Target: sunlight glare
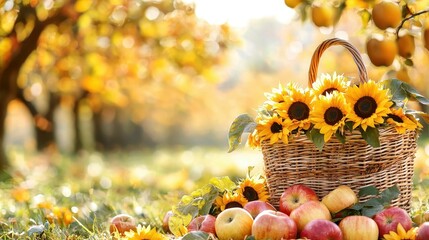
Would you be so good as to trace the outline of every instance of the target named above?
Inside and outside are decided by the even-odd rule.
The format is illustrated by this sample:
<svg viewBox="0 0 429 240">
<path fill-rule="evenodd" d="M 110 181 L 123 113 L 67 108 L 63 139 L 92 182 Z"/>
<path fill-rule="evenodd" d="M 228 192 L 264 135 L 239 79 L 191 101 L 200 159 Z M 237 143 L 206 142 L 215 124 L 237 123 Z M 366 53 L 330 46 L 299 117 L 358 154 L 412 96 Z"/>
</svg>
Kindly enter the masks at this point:
<svg viewBox="0 0 429 240">
<path fill-rule="evenodd" d="M 227 23 L 234 27 L 244 27 L 253 19 L 269 17 L 273 17 L 282 23 L 289 23 L 296 14 L 294 10 L 286 6 L 283 1 L 274 0 L 260 1 L 256 1 L 236 0 L 232 1 L 228 0 L 219 0 L 215 1 L 209 0 L 194 0 L 196 7 L 196 15 L 212 24 L 222 24 Z"/>
</svg>

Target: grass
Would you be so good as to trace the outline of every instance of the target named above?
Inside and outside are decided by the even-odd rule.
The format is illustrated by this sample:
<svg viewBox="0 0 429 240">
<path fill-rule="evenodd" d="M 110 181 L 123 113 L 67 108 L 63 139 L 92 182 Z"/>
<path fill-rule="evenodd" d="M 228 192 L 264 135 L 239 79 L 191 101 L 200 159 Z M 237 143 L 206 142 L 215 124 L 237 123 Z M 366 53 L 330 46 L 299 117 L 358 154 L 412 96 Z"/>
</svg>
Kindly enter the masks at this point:
<svg viewBox="0 0 429 240">
<path fill-rule="evenodd" d="M 15 150 L 10 151 L 13 168 L 9 173 L 11 178 L 0 183 L 0 239 L 111 239 L 108 229 L 108 220 L 118 213 L 127 213 L 135 217 L 140 224 L 155 226 L 162 233 L 162 219 L 165 213 L 179 201 L 180 197 L 207 183 L 210 178 L 216 176 L 244 177 L 249 166 L 255 166 L 255 172 L 262 172 L 262 157 L 261 152 L 241 149 L 228 155 L 224 149 L 192 148 L 194 149 L 169 149 L 135 152 L 118 152 L 106 155 L 98 153 L 86 153 L 73 157 L 54 153 L 36 154 L 28 154 Z M 428 210 L 429 182 L 429 164 L 427 160 L 429 153 L 429 145 L 420 147 L 417 153 L 415 187 L 412 213 L 417 221 Z M 38 235 L 43 231 L 43 235 Z"/>
</svg>

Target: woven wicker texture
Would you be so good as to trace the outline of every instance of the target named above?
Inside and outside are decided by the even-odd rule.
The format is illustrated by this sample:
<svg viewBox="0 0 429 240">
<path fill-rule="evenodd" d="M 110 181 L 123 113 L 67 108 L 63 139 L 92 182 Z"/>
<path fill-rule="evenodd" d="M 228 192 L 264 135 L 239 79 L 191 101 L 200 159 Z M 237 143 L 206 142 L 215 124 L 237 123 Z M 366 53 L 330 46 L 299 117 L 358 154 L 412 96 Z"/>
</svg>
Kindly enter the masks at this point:
<svg viewBox="0 0 429 240">
<path fill-rule="evenodd" d="M 394 127 L 383 127 L 379 129 L 381 147 L 375 148 L 369 145 L 363 140 L 359 131 L 346 132 L 347 143 L 343 144 L 333 137 L 320 152 L 306 135 L 296 136 L 287 144 L 279 143 L 271 145 L 266 141 L 261 144 L 267 180 L 272 204 L 278 208 L 280 196 L 286 188 L 295 184 L 304 184 L 312 188 L 321 198 L 340 185 L 346 185 L 350 187 L 357 193 L 361 187 L 373 185 L 381 191 L 396 184 L 401 192 L 399 198 L 393 201 L 393 205 L 401 207 L 409 212 L 410 206 L 412 186 L 412 179 L 414 171 L 414 160 L 417 147 L 417 132 L 408 130 L 405 134 L 398 134 Z M 343 45 L 352 53 L 359 69 L 360 81 L 367 81 L 366 69 L 357 50 L 347 42 L 337 39 L 330 39 L 321 44 L 314 54 L 310 68 L 310 76 L 309 85 L 311 86 L 316 76 L 318 60 L 325 49 L 333 45 Z"/>
</svg>

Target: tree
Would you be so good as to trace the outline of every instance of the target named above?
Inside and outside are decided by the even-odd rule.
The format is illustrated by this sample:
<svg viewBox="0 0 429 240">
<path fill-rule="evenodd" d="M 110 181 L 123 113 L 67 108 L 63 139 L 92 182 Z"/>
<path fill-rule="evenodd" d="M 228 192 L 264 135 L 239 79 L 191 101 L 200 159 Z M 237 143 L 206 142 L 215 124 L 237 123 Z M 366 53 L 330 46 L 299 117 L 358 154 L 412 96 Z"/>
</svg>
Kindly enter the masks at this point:
<svg viewBox="0 0 429 240">
<path fill-rule="evenodd" d="M 193 6 L 179 1 L 147 1 L 141 2 L 129 0 L 116 1 L 114 5 L 109 1 L 88 1 L 84 0 L 47 3 L 35 0 L 27 1 L 10 0 L 0 2 L 0 53 L 2 58 L 0 63 L 0 142 L 3 146 L 4 122 L 7 105 L 12 99 L 17 98 L 24 102 L 34 117 L 39 150 L 55 141 L 52 133 L 55 126 L 52 116 L 53 110 L 61 104 L 74 109 L 76 133 L 79 137 L 79 115 L 83 109 L 90 109 L 94 121 L 107 120 L 99 115 L 110 112 L 118 124 L 129 124 L 121 120 L 120 116 L 127 116 L 135 124 L 140 124 L 143 120 L 158 118 L 162 108 L 161 120 L 172 119 L 187 107 L 186 101 L 180 102 L 193 94 L 191 87 L 199 82 L 213 82 L 217 80 L 214 68 L 223 63 L 228 46 L 231 44 L 230 31 L 227 25 L 211 26 L 194 15 Z M 0 169 L 6 169 L 7 160 L 4 149 L 0 147 Z M 44 95 L 48 101 L 45 108 L 38 106 L 35 101 L 40 95 Z M 170 121 L 158 121 L 168 128 Z M 103 124 L 95 121 L 96 130 Z M 77 137 L 77 148 L 81 145 Z"/>
</svg>

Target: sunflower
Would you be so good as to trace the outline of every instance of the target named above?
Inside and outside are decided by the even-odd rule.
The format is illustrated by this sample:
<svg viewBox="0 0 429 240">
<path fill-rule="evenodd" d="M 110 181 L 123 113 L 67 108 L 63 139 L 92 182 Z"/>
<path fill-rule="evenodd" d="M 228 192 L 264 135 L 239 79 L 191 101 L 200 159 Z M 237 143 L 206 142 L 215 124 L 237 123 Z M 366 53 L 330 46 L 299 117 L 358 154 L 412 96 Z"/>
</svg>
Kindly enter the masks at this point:
<svg viewBox="0 0 429 240">
<path fill-rule="evenodd" d="M 388 114 L 387 117 L 386 122 L 390 124 L 394 125 L 398 133 L 402 134 L 406 132 L 406 130 L 414 130 L 419 126 L 405 114 L 402 108 L 397 108 L 399 109 L 391 109 L 392 113 Z"/>
<path fill-rule="evenodd" d="M 335 72 L 332 76 L 328 74 L 324 74 L 312 84 L 313 92 L 314 96 L 318 96 L 325 95 L 328 93 L 331 93 L 335 91 L 344 92 L 346 91 L 350 84 L 350 82 L 347 78 L 342 75 L 337 75 Z"/>
<path fill-rule="evenodd" d="M 350 111 L 348 115 L 348 119 L 354 122 L 353 129 L 357 128 L 360 125 L 365 132 L 369 125 L 369 127 L 375 128 L 375 124 L 380 124 L 384 122 L 383 116 L 384 118 L 391 112 L 390 108 L 393 104 L 390 100 L 387 90 L 382 89 L 380 85 L 372 81 L 369 81 L 358 86 L 354 86 L 347 89 L 346 94 L 346 99 L 350 107 Z"/>
<path fill-rule="evenodd" d="M 311 114 L 310 118 L 316 129 L 320 129 L 320 133 L 324 135 L 324 140 L 326 143 L 337 130 L 342 131 L 343 127 L 344 127 L 347 115 L 350 110 L 350 108 L 346 101 L 343 93 L 337 92 L 333 92 L 333 94 L 328 94 L 325 96 L 321 95 L 318 100 L 316 100 L 314 104 L 314 108 Z"/>
<path fill-rule="evenodd" d="M 168 240 L 169 238 L 160 233 L 158 233 L 156 229 L 149 226 L 145 227 L 143 227 L 139 224 L 136 229 L 136 231 L 131 230 L 126 232 L 125 233 L 125 237 L 121 239 L 128 240 Z"/>
<path fill-rule="evenodd" d="M 251 147 L 252 148 L 256 148 L 260 147 L 260 139 L 258 135 L 258 132 L 256 131 L 254 131 L 250 134 L 249 135 L 247 141 L 247 145 Z"/>
<path fill-rule="evenodd" d="M 222 211 L 229 208 L 238 207 L 242 208 L 248 201 L 242 194 L 238 193 L 234 193 L 227 191 L 222 196 L 218 196 L 215 200 L 215 205 Z"/>
<path fill-rule="evenodd" d="M 263 178 L 251 177 L 253 178 L 247 177 L 241 182 L 240 181 L 238 192 L 240 194 L 250 202 L 251 201 L 259 200 L 264 201 L 268 201 L 268 193 L 265 186 L 265 181 Z"/>
<path fill-rule="evenodd" d="M 283 119 L 276 114 L 272 115 L 274 116 L 262 118 L 256 127 L 256 129 L 258 136 L 261 141 L 268 140 L 270 141 L 270 144 L 273 144 L 280 140 L 287 144 L 288 142 L 288 138 L 289 132 L 288 127 L 290 120 L 289 122 Z"/>
<path fill-rule="evenodd" d="M 264 94 L 267 99 L 267 100 L 264 104 L 264 108 L 267 110 L 273 110 L 278 103 L 284 102 L 284 97 L 290 95 L 290 93 L 291 89 L 296 88 L 296 85 L 292 83 L 287 84 L 287 86 L 285 87 L 279 83 L 279 84 L 278 88 L 273 88 L 271 92 L 270 93 L 266 93 Z"/>
<path fill-rule="evenodd" d="M 291 89 L 290 95 L 285 97 L 284 102 L 276 104 L 278 114 L 285 119 L 291 121 L 291 124 L 289 126 L 289 131 L 292 131 L 296 129 L 301 129 L 308 130 L 311 124 L 309 116 L 310 116 L 311 103 L 313 99 L 313 96 L 309 90 L 295 89 Z"/>
<path fill-rule="evenodd" d="M 405 230 L 401 224 L 402 223 L 398 223 L 396 232 L 392 231 L 389 232 L 389 234 L 385 234 L 383 235 L 383 239 L 388 240 L 415 240 L 417 228 L 411 228 L 410 230 L 406 231 Z"/>
</svg>

